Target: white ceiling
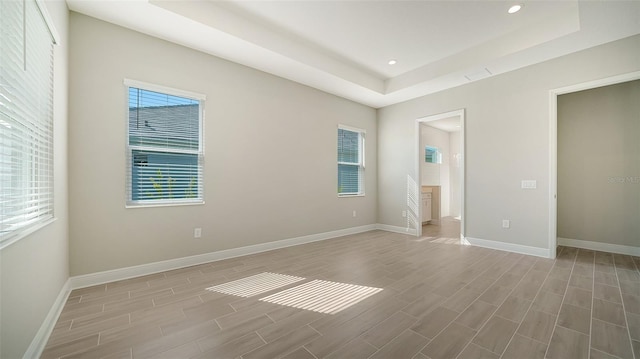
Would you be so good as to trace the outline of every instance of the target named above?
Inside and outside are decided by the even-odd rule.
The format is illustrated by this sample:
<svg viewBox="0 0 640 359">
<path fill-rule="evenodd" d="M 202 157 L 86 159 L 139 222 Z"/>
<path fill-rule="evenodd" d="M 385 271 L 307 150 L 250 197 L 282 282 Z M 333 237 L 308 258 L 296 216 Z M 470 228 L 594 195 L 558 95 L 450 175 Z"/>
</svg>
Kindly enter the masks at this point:
<svg viewBox="0 0 640 359">
<path fill-rule="evenodd" d="M 67 0 L 70 9 L 94 17 L 239 63 L 377 108 L 400 102 L 502 73 L 640 33 L 640 1 L 489 1 L 392 1 L 370 0 L 317 1 L 309 0 L 269 1 L 151 0 Z M 517 2 L 525 5 L 517 14 L 507 14 L 508 7 Z M 394 58 L 399 62 L 392 66 L 386 62 Z"/>
</svg>

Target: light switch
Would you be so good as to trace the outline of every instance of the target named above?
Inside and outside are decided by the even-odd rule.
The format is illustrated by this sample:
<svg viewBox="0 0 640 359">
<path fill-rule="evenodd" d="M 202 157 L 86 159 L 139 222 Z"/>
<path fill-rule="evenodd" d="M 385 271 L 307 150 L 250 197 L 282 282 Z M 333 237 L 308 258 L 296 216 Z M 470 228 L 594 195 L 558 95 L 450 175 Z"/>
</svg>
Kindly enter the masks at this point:
<svg viewBox="0 0 640 359">
<path fill-rule="evenodd" d="M 522 180 L 521 183 L 521 188 L 524 189 L 536 189 L 537 187 L 537 181 L 535 180 Z"/>
</svg>

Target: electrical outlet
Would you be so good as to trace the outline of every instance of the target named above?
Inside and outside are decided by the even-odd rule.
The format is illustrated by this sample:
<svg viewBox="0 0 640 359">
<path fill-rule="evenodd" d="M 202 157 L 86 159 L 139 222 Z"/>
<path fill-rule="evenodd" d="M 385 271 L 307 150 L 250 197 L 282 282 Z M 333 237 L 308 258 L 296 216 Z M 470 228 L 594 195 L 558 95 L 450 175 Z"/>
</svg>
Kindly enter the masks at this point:
<svg viewBox="0 0 640 359">
<path fill-rule="evenodd" d="M 510 220 L 502 220 L 502 228 L 508 229 L 509 227 L 510 229 Z"/>
<path fill-rule="evenodd" d="M 194 228 L 194 238 L 201 238 L 202 234 L 202 229 L 200 228 Z"/>
<path fill-rule="evenodd" d="M 407 211 L 405 210 L 406 211 L 402 211 L 402 217 L 405 218 L 407 217 Z"/>
<path fill-rule="evenodd" d="M 357 216 L 356 210 L 353 210 L 352 216 L 355 217 Z"/>
</svg>

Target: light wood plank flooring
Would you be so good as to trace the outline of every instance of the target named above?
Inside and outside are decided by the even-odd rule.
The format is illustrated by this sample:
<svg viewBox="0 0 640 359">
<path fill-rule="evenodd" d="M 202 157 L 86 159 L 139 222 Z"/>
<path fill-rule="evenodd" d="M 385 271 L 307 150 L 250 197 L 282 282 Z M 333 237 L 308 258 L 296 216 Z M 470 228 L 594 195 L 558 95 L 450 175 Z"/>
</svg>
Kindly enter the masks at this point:
<svg viewBox="0 0 640 359">
<path fill-rule="evenodd" d="M 196 266 L 72 291 L 41 358 L 288 358 L 390 358 L 461 358 L 633 358 L 640 359 L 640 258 L 562 247 L 556 260 L 446 243 L 379 231 L 365 233 Z M 262 297 L 316 279 L 383 288 L 380 292 L 336 314 L 325 314 L 259 301 Z M 262 294 L 246 298 L 209 291 L 205 288 L 265 272 L 304 277 L 303 281 Z"/>
<path fill-rule="evenodd" d="M 440 223 L 438 225 L 430 223 L 422 225 L 422 235 L 424 239 L 432 241 L 436 243 L 458 244 L 460 241 L 460 220 L 456 219 L 453 217 L 448 216 L 440 219 Z"/>
</svg>

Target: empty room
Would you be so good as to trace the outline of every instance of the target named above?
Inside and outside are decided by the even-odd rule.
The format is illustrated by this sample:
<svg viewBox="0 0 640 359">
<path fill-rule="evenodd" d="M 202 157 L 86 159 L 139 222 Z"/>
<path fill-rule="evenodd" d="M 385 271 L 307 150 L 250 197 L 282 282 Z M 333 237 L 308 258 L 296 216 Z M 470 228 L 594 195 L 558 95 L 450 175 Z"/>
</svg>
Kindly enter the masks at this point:
<svg viewBox="0 0 640 359">
<path fill-rule="evenodd" d="M 640 1 L 421 1 L 2 0 L 0 10 L 0 358 L 215 358 L 268 359 L 373 358 L 377 359 L 586 358 L 640 359 Z"/>
</svg>

